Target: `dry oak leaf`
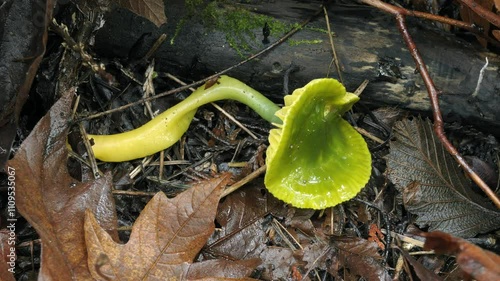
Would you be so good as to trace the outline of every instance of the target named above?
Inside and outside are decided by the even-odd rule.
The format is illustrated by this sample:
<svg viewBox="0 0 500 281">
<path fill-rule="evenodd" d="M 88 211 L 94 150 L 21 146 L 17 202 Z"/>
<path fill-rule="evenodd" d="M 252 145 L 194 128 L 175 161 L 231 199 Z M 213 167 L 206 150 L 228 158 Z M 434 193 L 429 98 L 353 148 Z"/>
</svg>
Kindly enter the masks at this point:
<svg viewBox="0 0 500 281">
<path fill-rule="evenodd" d="M 114 242 L 107 232 L 101 228 L 91 212 L 87 212 L 85 220 L 85 234 L 92 276 L 96 279 L 125 280 L 199 280 L 210 278 L 214 280 L 232 280 L 229 278 L 246 278 L 261 261 L 255 260 L 237 261 L 231 262 L 224 260 L 212 260 L 192 263 L 215 228 L 214 220 L 220 195 L 229 178 L 227 174 L 196 185 L 172 199 L 167 198 L 162 192 L 157 193 L 146 206 L 134 224 L 129 241 L 125 245 Z"/>
<path fill-rule="evenodd" d="M 500 227 L 500 212 L 485 199 L 473 191 L 471 183 L 465 176 L 462 170 L 445 149 L 433 132 L 432 123 L 428 120 L 424 121 L 419 118 L 411 120 L 405 120 L 397 122 L 394 127 L 396 141 L 390 142 L 390 152 L 387 158 L 387 173 L 388 177 L 402 194 L 405 208 L 411 213 L 418 215 L 416 223 L 422 226 L 428 225 L 430 231 L 439 230 L 461 237 L 471 237 L 479 233 L 487 232 Z"/>
<path fill-rule="evenodd" d="M 74 179 L 68 174 L 67 163 L 68 153 L 66 147 L 66 138 L 68 130 L 68 121 L 71 115 L 71 103 L 76 89 L 72 88 L 60 99 L 38 123 L 28 137 L 22 144 L 14 158 L 8 162 L 9 166 L 15 169 L 16 185 L 16 206 L 20 212 L 36 230 L 40 237 L 42 242 L 41 266 L 38 280 L 92 280 L 87 264 L 87 256 L 83 228 L 85 212 L 94 213 L 98 220 L 110 237 L 118 239 L 116 228 L 117 223 L 114 202 L 111 192 L 111 179 L 109 175 L 98 179 L 85 182 L 80 182 Z"/>
<path fill-rule="evenodd" d="M 422 236 L 427 237 L 423 248 L 426 250 L 434 250 L 439 254 L 443 254 L 456 255 L 456 261 L 460 269 L 470 277 L 479 281 L 500 280 L 500 257 L 494 253 L 483 249 L 463 239 L 455 237 L 443 232 L 435 231 L 436 232 L 422 233 Z M 471 280 L 471 278 L 467 278 L 466 280 Z"/>
<path fill-rule="evenodd" d="M 167 20 L 164 9 L 164 0 L 112 0 L 122 7 L 127 9 L 138 15 L 139 15 L 149 20 L 153 23 L 158 27 L 167 22 Z"/>
</svg>

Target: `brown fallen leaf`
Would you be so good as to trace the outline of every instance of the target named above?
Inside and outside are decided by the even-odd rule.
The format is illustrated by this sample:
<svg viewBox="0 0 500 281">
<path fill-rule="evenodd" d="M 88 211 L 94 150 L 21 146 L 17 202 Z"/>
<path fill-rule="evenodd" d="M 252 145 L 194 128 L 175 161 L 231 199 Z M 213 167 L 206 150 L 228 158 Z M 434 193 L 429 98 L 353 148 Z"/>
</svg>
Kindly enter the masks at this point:
<svg viewBox="0 0 500 281">
<path fill-rule="evenodd" d="M 368 241 L 371 241 L 377 243 L 377 244 L 381 250 L 385 250 L 385 243 L 384 245 L 382 241 L 384 241 L 384 236 L 381 231 L 379 227 L 376 224 L 372 223 L 371 225 L 370 223 L 369 231 L 368 236 L 369 234 Z"/>
<path fill-rule="evenodd" d="M 92 280 L 87 264 L 87 254 L 85 244 L 83 228 L 85 210 L 94 213 L 100 223 L 113 239 L 117 239 L 115 206 L 110 188 L 112 184 L 110 176 L 105 176 L 98 179 L 85 182 L 80 182 L 72 178 L 68 173 L 66 164 L 68 156 L 66 145 L 66 137 L 68 130 L 68 121 L 70 117 L 72 98 L 76 89 L 72 89 L 56 103 L 52 107 L 48 113 L 40 120 L 26 140 L 22 144 L 14 158 L 8 162 L 9 166 L 14 168 L 16 172 L 16 201 L 18 210 L 36 230 L 42 241 L 41 269 L 39 275 L 39 280 Z"/>
<path fill-rule="evenodd" d="M 359 276 L 366 280 L 378 281 L 383 280 L 387 281 L 391 280 L 390 276 L 387 270 L 383 265 L 383 258 L 379 253 L 379 249 L 376 243 L 361 238 L 353 237 L 333 237 L 330 239 L 321 235 L 315 238 L 319 241 L 307 246 L 301 251 L 296 254 L 306 264 L 305 268 L 310 271 L 316 268 L 327 271 L 333 276 L 345 280 L 358 280 Z"/>
<path fill-rule="evenodd" d="M 405 249 L 399 249 L 406 262 L 411 266 L 411 269 L 419 279 L 419 280 L 434 281 L 441 281 L 444 279 L 439 276 L 430 270 L 426 268 L 423 264 L 418 261 L 409 254 L 407 253 Z"/>
<path fill-rule="evenodd" d="M 338 251 L 338 256 L 337 258 L 341 266 L 349 269 L 351 273 L 361 276 L 367 280 L 391 280 L 390 276 L 386 268 L 382 264 L 383 259 L 378 250 L 379 250 L 378 245 L 374 242 L 369 241 L 361 238 L 353 237 L 337 237 L 332 240 L 332 244 Z"/>
<path fill-rule="evenodd" d="M 479 281 L 483 281 L 500 280 L 500 257 L 494 253 L 483 249 L 465 240 L 440 231 L 433 231 L 435 232 L 422 233 L 422 236 L 427 237 L 423 248 L 426 250 L 434 250 L 439 254 L 456 255 L 456 260 L 459 267 L 466 275 L 467 280 L 475 279 Z"/>
<path fill-rule="evenodd" d="M 411 213 L 418 215 L 416 223 L 422 226 L 428 225 L 431 231 L 436 230 L 444 231 L 459 237 L 469 237 L 498 228 L 500 224 L 500 213 L 490 202 L 473 191 L 471 183 L 465 176 L 462 171 L 434 134 L 431 121 L 424 121 L 417 117 L 412 120 L 404 120 L 396 123 L 394 127 L 396 140 L 390 142 L 390 153 L 387 157 L 387 174 L 389 178 L 403 195 L 404 206 Z"/>
<path fill-rule="evenodd" d="M 266 231 L 262 221 L 267 214 L 280 209 L 284 204 L 268 193 L 261 181 L 255 181 L 242 188 L 226 197 L 220 205 L 216 216 L 216 220 L 220 226 L 220 230 L 211 237 L 206 250 L 236 259 L 240 259 L 258 257 L 260 253 L 265 249 L 267 240 Z"/>
<path fill-rule="evenodd" d="M 262 262 L 257 269 L 261 271 L 260 279 L 269 280 L 287 279 L 290 274 L 290 266 L 296 262 L 291 249 L 278 247 L 270 247 L 267 232 L 269 228 L 269 223 L 266 223 L 265 215 L 272 214 L 278 216 L 285 216 L 287 208 L 285 208 L 283 203 L 267 192 L 261 180 L 255 180 L 224 198 L 224 201 L 220 203 L 216 218 L 217 223 L 220 225 L 219 231 L 215 232 L 212 236 L 204 249 L 204 256 L 221 256 L 236 260 L 252 258 L 260 258 Z"/>
<path fill-rule="evenodd" d="M 489 21 L 485 19 L 480 15 L 477 14 L 466 5 L 461 4 L 460 7 L 460 15 L 463 21 L 468 23 L 472 23 L 477 26 L 478 30 L 482 30 L 481 31 L 485 37 L 489 37 L 489 33 L 491 29 L 492 25 Z M 492 11 L 495 4 L 493 0 L 474 0 L 475 4 L 484 8 L 489 11 Z M 488 42 L 486 39 L 476 34 L 477 39 L 483 47 L 486 47 Z"/>
<path fill-rule="evenodd" d="M 257 260 L 231 262 L 226 260 L 206 261 L 199 263 L 193 263 L 195 258 L 215 228 L 214 221 L 218 203 L 222 190 L 229 180 L 228 174 L 196 185 L 172 199 L 167 198 L 163 193 L 157 193 L 146 206 L 134 224 L 129 241 L 125 244 L 116 243 L 107 232 L 103 230 L 91 212 L 87 212 L 85 222 L 85 234 L 89 257 L 88 262 L 94 279 L 133 280 L 169 280 L 174 277 L 180 280 L 193 280 L 207 278 L 246 278 L 258 264 Z"/>
<path fill-rule="evenodd" d="M 265 280 L 289 280 L 292 276 L 292 267 L 298 262 L 294 257 L 294 252 L 292 249 L 288 248 L 273 246 L 268 246 L 260 253 L 259 257 L 261 258 L 262 262 L 258 269 L 261 271 L 260 279 Z"/>
<path fill-rule="evenodd" d="M 167 22 L 167 19 L 164 10 L 164 0 L 112 0 L 122 7 L 128 9 L 136 14 L 146 18 L 152 22 L 158 27 Z"/>
</svg>

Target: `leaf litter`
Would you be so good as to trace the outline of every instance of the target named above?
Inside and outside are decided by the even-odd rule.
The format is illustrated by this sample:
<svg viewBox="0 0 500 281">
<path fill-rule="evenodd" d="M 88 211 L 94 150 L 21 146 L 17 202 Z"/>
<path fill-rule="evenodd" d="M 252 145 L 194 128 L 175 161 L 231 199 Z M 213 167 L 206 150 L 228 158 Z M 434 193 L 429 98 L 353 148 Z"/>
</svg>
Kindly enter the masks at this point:
<svg viewBox="0 0 500 281">
<path fill-rule="evenodd" d="M 131 237 L 125 245 L 118 242 L 115 203 L 111 194 L 112 182 L 109 174 L 94 180 L 88 171 L 82 183 L 69 176 L 66 166 L 66 139 L 71 101 L 70 93 L 62 98 L 40 122 L 10 164 L 19 168 L 18 206 L 21 213 L 35 228 L 40 236 L 43 247 L 40 280 L 75 278 L 79 280 L 108 279 L 126 280 L 168 278 L 175 277 L 193 280 L 248 280 L 254 268 L 258 268 L 251 276 L 264 280 L 288 279 L 295 280 L 324 277 L 326 272 L 339 279 L 388 280 L 390 271 L 381 253 L 384 228 L 377 232 L 375 242 L 366 239 L 372 226 L 380 225 L 375 216 L 369 212 L 365 219 L 360 218 L 363 205 L 348 204 L 351 214 L 336 220 L 344 229 L 349 225 L 356 230 L 337 236 L 326 235 L 322 227 L 328 219 L 315 212 L 300 210 L 285 206 L 266 192 L 261 183 L 246 187 L 222 200 L 217 211 L 218 196 L 228 176 L 212 173 L 207 181 L 202 181 L 173 199 L 159 193 L 151 199 L 133 225 Z M 471 191 L 471 184 L 434 137 L 430 123 L 415 119 L 401 121 L 396 124 L 396 140 L 391 143 L 391 152 L 387 159 L 389 169 L 387 174 L 402 194 L 405 209 L 418 216 L 416 223 L 422 227 L 446 231 L 462 237 L 469 237 L 498 228 L 498 212 L 490 206 L 485 199 Z M 464 240 L 446 236 L 451 241 L 441 253 L 461 255 L 457 261 L 467 274 L 479 280 L 493 280 L 498 274 L 494 266 L 499 256 L 482 250 Z M 121 5 L 149 19 L 157 25 L 164 23 L 163 2 L 154 0 L 130 1 L 115 0 Z M 437 275 L 423 267 L 420 261 L 412 258 L 404 249 L 400 251 L 419 279 L 434 280 Z M 443 241 L 441 236 L 426 235 L 428 241 Z M 484 269 L 480 275 L 473 269 Z"/>
<path fill-rule="evenodd" d="M 129 242 L 125 245 L 118 243 L 116 212 L 111 191 L 112 182 L 109 175 L 79 183 L 69 175 L 66 165 L 68 154 L 66 147 L 66 138 L 69 128 L 68 121 L 74 92 L 73 90 L 59 100 L 41 120 L 23 144 L 14 158 L 8 163 L 18 170 L 17 206 L 20 212 L 37 231 L 41 238 L 43 247 L 41 268 L 39 274 L 40 280 L 103 280 L 111 277 L 123 280 L 154 279 L 159 276 L 167 277 L 178 276 L 190 281 L 209 277 L 213 280 L 231 280 L 248 276 L 259 262 L 257 259 L 232 262 L 224 260 L 212 260 L 199 263 L 192 263 L 197 254 L 213 231 L 215 213 L 222 188 L 228 180 L 228 175 L 199 184 L 173 199 L 169 199 L 161 192 L 156 195 L 145 208 L 135 223 Z"/>
<path fill-rule="evenodd" d="M 21 213 L 34 226 L 41 238 L 43 247 L 40 278 L 50 279 L 54 276 L 87 280 L 101 279 L 110 280 L 157 280 L 174 276 L 186 280 L 210 279 L 215 280 L 250 280 L 249 275 L 264 280 L 288 279 L 309 280 L 310 276 L 318 277 L 326 271 L 334 277 L 349 276 L 356 278 L 361 276 L 368 280 L 388 280 L 390 276 L 381 252 L 380 240 L 374 242 L 349 234 L 340 237 L 325 235 L 322 220 L 315 211 L 288 207 L 267 192 L 260 181 L 256 181 L 229 195 L 218 204 L 222 188 L 229 182 L 228 175 L 216 176 L 201 182 L 171 200 L 160 192 L 151 199 L 134 223 L 129 241 L 124 245 L 118 241 L 116 227 L 116 213 L 111 192 L 112 183 L 109 174 L 94 180 L 91 175 L 84 176 L 86 182 L 79 182 L 70 176 L 65 165 L 68 154 L 66 147 L 66 137 L 73 91 L 56 103 L 46 116 L 40 121 L 10 164 L 19 168 L 20 182 L 18 206 Z M 441 174 L 448 173 L 445 179 L 456 180 L 450 171 L 452 166 L 449 160 L 438 159 Z M 418 275 L 431 273 L 421 267 L 418 261 L 410 260 L 405 252 L 404 256 Z M 436 143 L 427 142 L 427 159 L 436 159 L 429 151 L 440 151 Z M 391 170 L 389 175 L 397 185 L 406 179 L 400 178 Z M 366 237 L 373 226 L 372 220 L 365 218 Z M 396 141 L 402 140 L 401 133 L 402 123 L 397 123 Z M 395 163 L 389 154 L 389 166 Z M 360 205 L 352 210 L 365 210 Z M 424 132 L 431 132 L 428 124 Z M 396 145 L 390 148 L 404 150 Z M 417 177 L 411 180 L 426 181 Z M 461 179 L 460 183 L 466 184 L 466 180 Z M 218 226 L 215 232 L 214 220 Z M 411 151 L 403 150 L 412 156 Z M 407 210 L 414 210 L 410 205 Z"/>
</svg>

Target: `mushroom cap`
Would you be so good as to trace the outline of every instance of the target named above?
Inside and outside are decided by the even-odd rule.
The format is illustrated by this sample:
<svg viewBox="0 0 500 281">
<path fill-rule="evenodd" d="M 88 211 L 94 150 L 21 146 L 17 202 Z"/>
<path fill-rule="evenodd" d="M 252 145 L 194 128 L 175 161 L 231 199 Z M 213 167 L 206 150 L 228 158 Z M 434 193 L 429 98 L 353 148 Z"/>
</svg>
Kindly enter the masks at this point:
<svg viewBox="0 0 500 281">
<path fill-rule="evenodd" d="M 364 139 L 341 115 L 351 108 L 359 99 L 356 95 L 346 92 L 345 87 L 335 79 L 326 78 L 313 80 L 302 88 L 295 90 L 292 95 L 285 96 L 285 106 L 275 113 L 282 120 L 284 124 L 276 124 L 277 128 L 271 130 L 269 138 L 270 145 L 267 150 L 265 184 L 268 190 L 277 198 L 296 207 L 303 208 L 322 209 L 333 206 L 353 198 L 368 182 L 371 172 L 371 155 Z"/>
</svg>

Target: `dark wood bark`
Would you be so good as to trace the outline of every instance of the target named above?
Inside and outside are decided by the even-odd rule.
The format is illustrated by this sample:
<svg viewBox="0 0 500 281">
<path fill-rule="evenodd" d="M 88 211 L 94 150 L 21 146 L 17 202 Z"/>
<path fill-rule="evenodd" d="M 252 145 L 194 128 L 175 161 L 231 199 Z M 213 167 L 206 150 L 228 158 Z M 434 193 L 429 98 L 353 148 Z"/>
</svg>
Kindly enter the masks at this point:
<svg viewBox="0 0 500 281">
<path fill-rule="evenodd" d="M 12 144 L 16 135 L 20 112 L 29 94 L 31 85 L 45 50 L 45 43 L 47 39 L 46 29 L 48 24 L 46 20 L 51 18 L 54 4 L 53 0 L 35 1 L 31 0 L 19 1 L 10 0 L 0 3 L 0 88 L 2 92 L 0 96 L 0 172 L 7 168 L 4 166 L 10 155 Z"/>
<path fill-rule="evenodd" d="M 337 4 L 328 7 L 332 30 L 335 34 L 334 40 L 346 88 L 352 92 L 365 78 L 371 81 L 361 97 L 361 102 L 372 106 L 393 106 L 423 113 L 430 113 L 430 105 L 425 87 L 418 73 L 415 73 L 415 65 L 401 37 L 392 17 L 373 8 L 354 4 L 346 5 Z M 455 36 L 434 30 L 430 23 L 424 23 L 425 29 L 418 20 L 408 19 L 409 29 L 426 63 L 438 89 L 442 91 L 439 102 L 446 122 L 460 121 L 478 126 L 498 135 L 500 131 L 500 111 L 498 107 L 500 88 L 499 56 L 481 49 L 475 42 L 467 43 Z M 263 56 L 236 69 L 229 74 L 266 93 L 282 93 L 283 74 L 292 63 L 301 69 L 290 76 L 290 89 L 301 87 L 312 79 L 327 76 L 332 55 L 328 35 L 306 27 L 293 36 L 293 40 L 323 40 L 318 44 L 301 44 L 292 46 L 286 42 Z M 190 18 L 175 39 L 175 44 L 164 43 L 156 55 L 159 70 L 190 76 L 194 79 L 220 71 L 235 64 L 243 59 L 227 42 L 224 33 L 204 26 L 195 18 Z M 168 20 L 167 26 L 159 30 L 140 19 L 122 10 L 116 11 L 110 15 L 108 22 L 96 37 L 96 50 L 107 55 L 127 55 L 131 46 L 144 32 L 152 32 L 151 41 L 161 32 L 165 32 L 171 39 L 179 22 L 185 15 L 182 5 L 169 0 L 166 9 Z M 316 12 L 319 7 L 319 2 L 295 1 L 290 0 L 244 6 L 254 13 L 269 15 L 279 20 L 290 22 L 300 22 Z M 485 57 L 489 58 L 489 66 L 485 71 L 479 94 L 473 98 L 480 70 L 485 63 Z M 256 40 L 252 43 L 253 53 L 263 48 L 261 28 L 255 30 Z M 321 13 L 307 26 L 326 29 L 325 16 Z M 384 76 L 381 65 L 388 61 L 392 61 L 391 69 L 396 72 L 392 75 Z M 279 39 L 282 34 L 271 34 L 269 38 L 271 42 Z M 337 77 L 335 70 L 331 68 L 332 77 Z"/>
</svg>

